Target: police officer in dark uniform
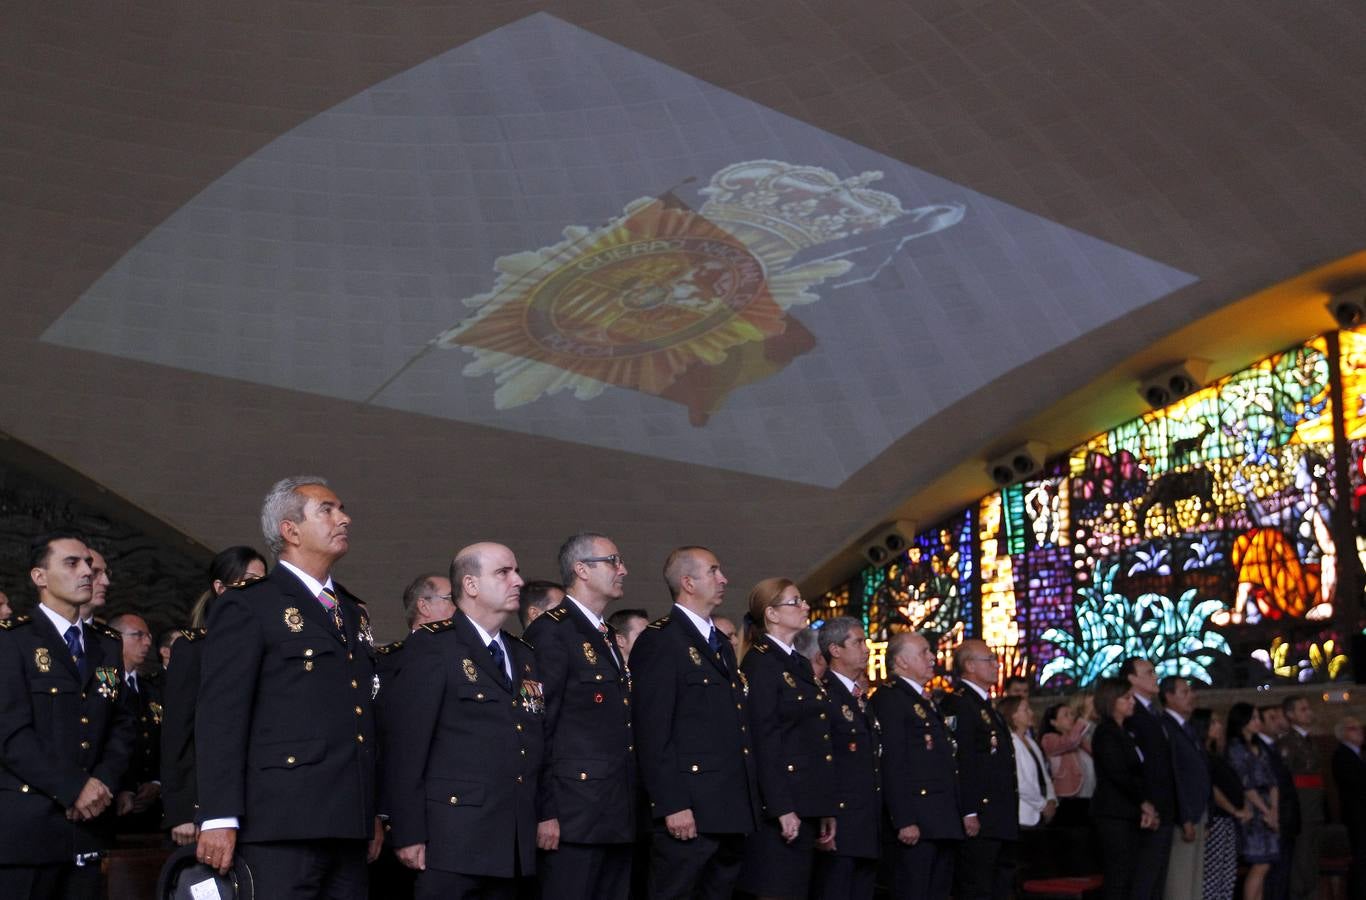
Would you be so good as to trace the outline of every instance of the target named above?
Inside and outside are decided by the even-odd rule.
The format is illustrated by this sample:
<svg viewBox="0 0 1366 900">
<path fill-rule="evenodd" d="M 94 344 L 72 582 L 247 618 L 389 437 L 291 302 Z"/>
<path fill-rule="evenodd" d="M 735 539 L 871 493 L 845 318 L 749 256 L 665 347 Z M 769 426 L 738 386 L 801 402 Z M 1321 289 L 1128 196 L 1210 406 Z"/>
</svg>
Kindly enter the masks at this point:
<svg viewBox="0 0 1366 900">
<path fill-rule="evenodd" d="M 267 495 L 262 512 L 263 534 L 279 562 L 268 577 L 219 596 L 210 607 L 197 712 L 196 749 L 200 808 L 197 859 L 225 874 L 240 843 L 259 896 L 361 900 L 366 897 L 366 856 L 378 853 L 380 832 L 375 812 L 375 731 L 371 702 L 374 690 L 369 620 L 356 599 L 332 581 L 331 568 L 348 551 L 350 519 L 336 494 L 318 477 L 282 479 Z"/>
<path fill-rule="evenodd" d="M 891 828 L 892 896 L 901 900 L 938 900 L 949 897 L 952 889 L 955 853 L 964 834 L 959 809 L 954 739 L 926 686 L 934 676 L 935 656 L 925 637 L 912 631 L 893 635 L 886 654 L 894 677 L 873 696 L 872 705 L 883 732 L 883 793 Z"/>
<path fill-rule="evenodd" d="M 758 818 L 757 780 L 748 729 L 745 688 L 731 646 L 710 623 L 710 616 L 723 599 L 726 579 L 715 556 L 706 548 L 691 546 L 672 551 L 663 572 L 675 604 L 671 614 L 650 624 L 637 640 L 631 654 L 634 720 L 640 769 L 654 822 L 648 895 L 655 900 L 675 898 L 729 900 L 741 866 L 745 837 L 756 829 Z"/>
<path fill-rule="evenodd" d="M 144 671 L 153 645 L 152 636 L 145 620 L 136 614 L 124 613 L 110 619 L 109 627 L 121 635 L 124 687 L 135 721 L 135 741 L 129 768 L 115 797 L 116 828 L 122 833 L 154 833 L 159 830 L 161 821 L 160 784 L 160 738 L 163 714 L 161 681 Z"/>
<path fill-rule="evenodd" d="M 121 637 L 103 626 L 81 623 L 82 610 L 92 598 L 91 551 L 76 532 L 58 531 L 37 539 L 31 545 L 30 576 L 39 593 L 39 604 L 30 615 L 0 621 L 0 811 L 0 898 L 98 898 L 102 892 L 99 857 L 111 837 L 113 793 L 128 767 L 135 728 L 123 688 Z"/>
<path fill-rule="evenodd" d="M 976 900 L 1009 895 L 1013 889 L 1013 843 L 1018 840 L 1018 794 L 1013 743 L 1008 725 L 990 703 L 989 693 L 997 678 L 999 659 L 981 639 L 965 640 L 955 651 L 954 664 L 958 678 L 954 692 L 943 699 L 940 708 L 953 731 L 957 745 L 959 804 L 965 836 L 959 847 L 955 864 L 955 900 Z"/>
<path fill-rule="evenodd" d="M 837 806 L 835 838 L 830 844 L 818 845 L 812 879 L 812 900 L 872 900 L 881 848 L 882 797 L 879 758 L 881 751 L 880 728 L 858 681 L 868 665 L 869 649 L 861 622 L 848 616 L 829 619 L 817 633 L 820 649 L 829 667 L 823 679 L 833 747 Z"/>
<path fill-rule="evenodd" d="M 795 637 L 809 624 L 809 607 L 790 578 L 767 578 L 755 585 L 749 597 L 749 615 L 758 635 L 740 667 L 748 682 L 749 725 L 763 814 L 759 828 L 746 840 L 744 864 L 736 886 L 753 896 L 804 900 L 809 892 L 814 845 L 837 839 L 834 759 L 824 687 L 817 680 L 810 661 L 794 648 Z"/>
<path fill-rule="evenodd" d="M 170 661 L 162 685 L 162 717 L 160 759 L 161 796 L 163 805 L 163 827 L 169 830 L 174 844 L 184 845 L 197 841 L 198 793 L 194 742 L 196 709 L 200 683 L 203 640 L 208 630 L 203 627 L 209 603 L 231 587 L 242 587 L 267 575 L 266 559 L 252 547 L 238 545 L 219 551 L 209 565 L 207 587 L 194 604 L 190 626 L 180 630 L 181 637 L 172 644 Z"/>
<path fill-rule="evenodd" d="M 563 900 L 626 900 L 630 892 L 633 843 L 636 837 L 636 763 L 626 661 L 619 653 L 613 630 L 603 621 L 608 604 L 621 598 L 627 567 L 616 545 L 607 536 L 583 532 L 564 541 L 558 556 L 566 597 L 529 624 L 524 635 L 533 646 L 545 693 L 546 770 L 540 785 L 538 840 L 541 896 Z"/>
<path fill-rule="evenodd" d="M 417 872 L 416 898 L 493 898 L 507 900 L 516 896 L 520 879 L 535 873 L 538 776 L 542 766 L 544 695 L 530 646 L 501 628 L 516 611 L 522 582 L 512 550 L 499 544 L 482 543 L 460 549 L 452 562 L 450 579 L 456 593 L 457 612 L 448 620 L 421 626 L 405 641 L 403 665 L 385 707 L 382 790 L 389 816 L 390 838 L 400 861 Z"/>
</svg>

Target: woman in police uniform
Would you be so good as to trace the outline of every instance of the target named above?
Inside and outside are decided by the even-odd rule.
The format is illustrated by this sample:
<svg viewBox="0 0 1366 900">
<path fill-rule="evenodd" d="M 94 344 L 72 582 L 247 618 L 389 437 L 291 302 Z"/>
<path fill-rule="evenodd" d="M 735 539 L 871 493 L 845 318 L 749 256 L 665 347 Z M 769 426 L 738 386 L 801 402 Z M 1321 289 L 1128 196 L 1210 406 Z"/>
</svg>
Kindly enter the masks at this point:
<svg viewBox="0 0 1366 900">
<path fill-rule="evenodd" d="M 749 723 L 763 810 L 761 827 L 747 839 L 739 889 L 757 897 L 803 898 L 807 896 L 815 843 L 833 835 L 837 805 L 831 738 L 824 689 L 815 677 L 810 662 L 792 648 L 795 636 L 808 626 L 809 608 L 790 579 L 770 578 L 757 583 L 749 597 L 749 614 L 757 638 L 740 666 L 749 691 Z"/>
</svg>

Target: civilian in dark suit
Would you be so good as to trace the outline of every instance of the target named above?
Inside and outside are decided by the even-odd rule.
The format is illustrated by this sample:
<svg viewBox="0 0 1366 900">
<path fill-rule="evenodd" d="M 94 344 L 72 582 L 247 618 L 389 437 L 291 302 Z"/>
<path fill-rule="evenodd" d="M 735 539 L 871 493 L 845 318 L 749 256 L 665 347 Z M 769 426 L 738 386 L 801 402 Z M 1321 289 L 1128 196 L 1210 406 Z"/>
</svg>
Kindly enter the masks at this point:
<svg viewBox="0 0 1366 900">
<path fill-rule="evenodd" d="M 626 900 L 630 892 L 633 848 L 636 837 L 637 780 L 629 676 L 624 656 L 619 655 L 615 632 L 603 620 L 608 604 L 622 598 L 627 567 L 616 545 L 604 535 L 583 532 L 566 540 L 558 553 L 566 597 L 531 623 L 524 635 L 533 646 L 545 693 L 546 770 L 541 777 L 539 802 L 538 867 L 542 897 L 560 900 Z"/>
<path fill-rule="evenodd" d="M 882 799 L 879 760 L 881 745 L 877 721 L 870 709 L 858 679 L 865 674 L 870 652 L 861 622 L 851 617 L 830 618 L 816 633 L 827 670 L 823 678 L 833 747 L 837 806 L 835 840 L 817 846 L 812 881 L 811 900 L 872 900 L 881 850 Z"/>
<path fill-rule="evenodd" d="M 200 808 L 197 859 L 226 874 L 240 841 L 260 896 L 357 900 L 366 896 L 366 860 L 380 845 L 374 798 L 375 768 L 373 670 L 368 621 L 357 600 L 332 581 L 331 568 L 348 550 L 350 520 L 336 494 L 318 478 L 291 478 L 277 483 L 266 497 L 262 514 L 263 533 L 279 562 L 268 577 L 220 595 L 211 605 L 204 648 L 195 737 Z"/>
<path fill-rule="evenodd" d="M 1095 707 L 1100 720 L 1092 739 L 1092 749 L 1097 775 L 1097 787 L 1091 802 L 1091 811 L 1102 853 L 1104 897 L 1126 900 L 1134 895 L 1136 869 L 1141 864 L 1136 854 L 1143 832 L 1152 830 L 1159 823 L 1155 808 L 1148 798 L 1148 783 L 1137 743 L 1125 726 L 1134 713 L 1136 702 L 1129 682 L 1116 678 L 1105 678 L 1097 682 L 1094 691 Z"/>
<path fill-rule="evenodd" d="M 925 637 L 910 631 L 893 635 L 886 654 L 894 678 L 875 693 L 870 703 L 883 734 L 883 799 L 892 834 L 892 896 L 901 900 L 932 900 L 949 897 L 953 881 L 954 856 L 965 834 L 959 808 L 955 741 L 925 685 L 934 677 L 935 656 Z M 1010 745 L 1008 736 L 1003 746 L 998 738 L 998 756 Z"/>
<path fill-rule="evenodd" d="M 745 837 L 755 830 L 759 817 L 756 775 L 749 734 L 744 681 L 730 644 L 711 626 L 710 615 L 723 600 L 726 579 L 714 554 L 702 547 L 682 547 L 671 552 L 663 572 L 675 604 L 672 614 L 650 624 L 632 649 L 633 701 L 639 765 L 654 822 L 650 872 L 651 900 L 729 900 L 740 869 Z"/>
<path fill-rule="evenodd" d="M 1165 892 L 1165 900 L 1199 900 L 1203 896 L 1206 825 L 1212 792 L 1208 758 L 1189 720 L 1195 709 L 1195 695 L 1189 682 L 1177 676 L 1168 676 L 1159 683 L 1164 709 L 1160 719 L 1172 755 L 1176 800 L 1176 830 L 1170 855 Z"/>
<path fill-rule="evenodd" d="M 536 873 L 537 790 L 544 752 L 544 693 L 530 646 L 501 628 L 516 611 L 522 582 L 512 550 L 495 543 L 480 543 L 459 550 L 452 563 L 451 582 L 457 592 L 457 613 L 448 621 L 423 625 L 405 642 L 403 666 L 385 708 L 383 793 L 390 812 L 391 838 L 401 862 L 418 871 L 417 898 L 514 898 L 519 878 Z"/>
<path fill-rule="evenodd" d="M 954 664 L 958 679 L 953 693 L 945 697 L 940 707 L 955 736 L 958 765 L 958 807 L 965 835 L 957 850 L 954 896 L 960 900 L 1008 896 L 1013 890 L 1012 846 L 1018 839 L 1018 795 L 1013 744 L 1009 727 L 991 705 L 989 692 L 997 679 L 1000 661 L 982 640 L 965 640 L 955 651 Z"/>
<path fill-rule="evenodd" d="M 170 830 L 172 841 L 181 846 L 197 841 L 198 792 L 194 741 L 196 708 L 200 683 L 203 643 L 208 604 L 231 587 L 240 587 L 264 577 L 267 571 L 266 559 L 250 546 L 233 546 L 219 552 L 210 563 L 207 587 L 194 604 L 189 627 L 180 631 L 181 637 L 172 643 L 163 686 L 163 708 L 160 753 L 161 796 L 164 810 L 164 827 Z"/>
<path fill-rule="evenodd" d="M 1295 787 L 1294 776 L 1280 752 L 1279 741 L 1290 729 L 1280 704 L 1259 706 L 1258 712 L 1262 720 L 1262 729 L 1257 735 L 1267 753 L 1267 760 L 1276 778 L 1278 790 L 1278 823 L 1279 855 L 1267 875 L 1264 893 L 1267 900 L 1289 900 L 1293 868 L 1302 819 L 1298 793 Z"/>
<path fill-rule="evenodd" d="M 133 718 L 123 690 L 120 635 L 101 626 L 82 624 L 82 613 L 92 596 L 91 552 L 75 532 L 62 531 L 35 540 L 30 549 L 30 577 L 38 590 L 39 604 L 30 615 L 0 620 L 0 811 L 0 897 L 39 900 L 55 897 L 83 900 L 101 897 L 99 853 L 108 845 L 113 817 L 108 807 L 129 763 L 133 742 Z"/>
<path fill-rule="evenodd" d="M 160 736 L 163 713 L 161 682 L 145 674 L 153 643 L 146 621 L 141 616 L 125 613 L 110 619 L 109 627 L 121 635 L 125 693 L 134 715 L 135 733 L 134 747 L 128 770 L 115 797 L 116 828 L 122 833 L 153 833 L 159 831 L 161 819 L 160 788 Z"/>
<path fill-rule="evenodd" d="M 756 638 L 741 666 L 749 687 L 749 723 L 763 814 L 759 827 L 747 840 L 738 888 L 756 897 L 804 900 L 809 894 L 814 845 L 836 839 L 834 760 L 824 687 L 819 682 L 810 661 L 794 647 L 797 636 L 808 628 L 809 607 L 790 578 L 767 578 L 756 584 L 749 597 L 749 616 L 756 625 Z"/>
<path fill-rule="evenodd" d="M 1160 900 L 1165 886 L 1177 816 L 1175 777 L 1173 773 L 1171 751 L 1161 724 L 1161 709 L 1156 704 L 1158 685 L 1155 669 L 1152 663 L 1139 657 L 1129 657 L 1122 664 L 1119 675 L 1131 685 L 1136 701 L 1134 712 L 1127 720 L 1125 726 L 1142 753 L 1147 798 L 1156 810 L 1160 822 L 1155 830 L 1142 830 L 1136 852 L 1139 856 L 1136 872 L 1134 896 L 1140 900 Z"/>
<path fill-rule="evenodd" d="M 1348 835 L 1351 850 L 1351 860 L 1348 879 L 1348 900 L 1366 900 L 1366 762 L 1363 758 L 1363 727 L 1361 721 L 1349 715 L 1340 720 L 1335 727 L 1335 735 L 1339 742 L 1332 758 L 1332 771 L 1339 795 L 1342 819 Z"/>
</svg>

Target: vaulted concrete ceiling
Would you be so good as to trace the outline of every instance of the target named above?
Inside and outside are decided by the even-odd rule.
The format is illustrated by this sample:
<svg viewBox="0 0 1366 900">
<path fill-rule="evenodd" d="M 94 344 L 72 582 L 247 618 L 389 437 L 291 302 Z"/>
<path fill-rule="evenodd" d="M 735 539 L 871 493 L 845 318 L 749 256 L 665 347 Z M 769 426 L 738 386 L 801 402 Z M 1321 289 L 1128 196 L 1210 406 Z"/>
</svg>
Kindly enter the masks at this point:
<svg viewBox="0 0 1366 900">
<path fill-rule="evenodd" d="M 0 307 L 0 427 L 208 545 L 255 542 L 258 500 L 274 477 L 306 470 L 328 475 L 357 519 L 342 578 L 374 606 L 382 635 L 397 634 L 400 585 L 475 538 L 509 542 L 527 574 L 551 575 L 558 541 L 583 527 L 613 534 L 631 562 L 629 602 L 660 611 L 668 601 L 657 571 L 669 548 L 685 542 L 714 546 L 732 578 L 732 611 L 759 577 L 786 572 L 818 591 L 857 567 L 848 547 L 877 523 L 902 514 L 927 519 L 990 489 L 975 460 L 1021 437 L 1079 438 L 1140 411 L 1131 378 L 1146 364 L 1203 354 L 1220 373 L 1330 324 L 1319 304 L 1362 272 L 1359 258 L 1321 269 L 1366 247 L 1366 70 L 1357 63 L 1366 10 L 1350 4 L 868 2 L 567 2 L 147 3 L 112 5 L 30 4 L 12 11 L 0 41 Z M 1189 324 L 1313 269 L 1319 275 L 1254 306 L 1257 329 L 1236 316 L 1202 332 Z M 593 291 L 628 300 L 609 322 L 565 321 L 566 304 Z M 681 243 L 649 250 L 651 269 L 620 249 L 681 231 Z M 745 264 L 758 260 L 766 280 L 746 289 Z M 578 362 L 553 364 L 572 336 Z"/>
</svg>

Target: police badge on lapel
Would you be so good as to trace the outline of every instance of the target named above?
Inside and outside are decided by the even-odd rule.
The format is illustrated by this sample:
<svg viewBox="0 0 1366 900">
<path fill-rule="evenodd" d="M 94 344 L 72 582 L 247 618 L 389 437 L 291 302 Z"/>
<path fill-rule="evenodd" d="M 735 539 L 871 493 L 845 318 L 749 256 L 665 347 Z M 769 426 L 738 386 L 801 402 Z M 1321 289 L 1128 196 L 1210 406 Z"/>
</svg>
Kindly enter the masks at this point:
<svg viewBox="0 0 1366 900">
<path fill-rule="evenodd" d="M 161 725 L 163 718 L 163 705 L 155 701 L 150 701 L 148 705 L 149 712 L 155 725 Z"/>
<path fill-rule="evenodd" d="M 109 666 L 100 666 L 95 669 L 95 674 L 98 685 L 98 693 L 107 700 L 116 700 L 119 695 L 120 680 L 117 667 Z"/>
<path fill-rule="evenodd" d="M 51 658 L 49 649 L 45 647 L 37 647 L 34 652 L 34 662 L 38 672 L 45 674 L 51 672 Z"/>
<path fill-rule="evenodd" d="M 298 608 L 292 607 L 284 609 L 284 622 L 291 632 L 298 633 L 303 630 L 303 620 Z"/>
<path fill-rule="evenodd" d="M 584 656 L 589 665 L 596 666 L 598 658 L 596 651 L 590 642 L 585 641 L 582 645 Z"/>
</svg>

